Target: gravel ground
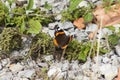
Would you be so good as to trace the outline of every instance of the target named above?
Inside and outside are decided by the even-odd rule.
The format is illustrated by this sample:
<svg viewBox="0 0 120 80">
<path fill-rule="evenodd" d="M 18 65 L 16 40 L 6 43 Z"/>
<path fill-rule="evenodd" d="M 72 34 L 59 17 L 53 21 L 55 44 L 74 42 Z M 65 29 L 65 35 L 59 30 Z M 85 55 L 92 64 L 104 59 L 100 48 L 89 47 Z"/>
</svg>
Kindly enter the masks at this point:
<svg viewBox="0 0 120 80">
<path fill-rule="evenodd" d="M 43 56 L 43 61 L 39 59 L 35 60 L 37 61 L 30 59 L 32 58 L 25 60 L 27 61 L 20 61 L 12 62 L 12 59 L 22 57 L 20 56 L 25 55 L 28 53 L 29 49 L 29 40 L 27 40 L 24 36 L 23 39 L 24 44 L 25 42 L 25 47 L 23 50 L 17 51 L 13 51 L 10 58 L 1 59 L 0 64 L 0 80 L 114 80 L 118 73 L 118 69 L 120 66 L 120 46 L 119 44 L 115 46 L 115 51 L 112 50 L 112 51 L 103 55 L 98 56 L 98 58 L 95 56 L 92 60 L 88 58 L 88 60 L 84 63 L 79 63 L 79 61 L 75 60 L 77 61 L 72 60 L 70 63 L 68 60 L 64 60 L 59 62 L 54 60 L 52 55 L 49 55 Z M 56 22 L 48 24 L 48 27 L 43 27 L 42 31 L 48 34 L 52 37 L 54 37 L 54 30 L 50 30 L 53 29 L 55 25 L 58 25 L 59 27 L 64 29 L 71 28 L 71 29 L 65 32 L 68 34 L 76 34 L 76 39 L 81 42 L 83 40 L 88 40 L 88 34 L 91 30 L 92 31 L 96 30 L 96 24 L 91 23 L 87 25 L 88 26 L 85 30 L 81 30 L 75 29 L 74 31 L 74 25 L 69 21 L 62 23 L 58 21 L 61 19 L 61 15 L 59 15 L 55 17 L 56 21 Z M 34 0 L 35 3 L 33 8 L 40 7 L 40 5 L 44 5 L 45 3 L 45 1 L 48 1 L 49 4 L 53 6 L 52 12 L 54 13 L 58 13 L 64 9 L 68 8 L 66 7 L 69 3 L 69 0 L 39 0 Z M 110 34 L 112 33 L 110 29 L 104 28 L 102 31 L 104 32 L 100 35 L 104 35 L 106 33 Z M 100 0 L 88 0 L 95 3 L 94 4 L 98 5 L 102 3 Z M 85 1 L 83 1 L 83 2 L 78 5 L 80 6 L 87 6 L 87 2 Z M 116 26 L 120 26 L 119 23 L 118 25 L 114 25 Z M 22 1 L 24 0 L 20 0 L 18 1 Z"/>
</svg>

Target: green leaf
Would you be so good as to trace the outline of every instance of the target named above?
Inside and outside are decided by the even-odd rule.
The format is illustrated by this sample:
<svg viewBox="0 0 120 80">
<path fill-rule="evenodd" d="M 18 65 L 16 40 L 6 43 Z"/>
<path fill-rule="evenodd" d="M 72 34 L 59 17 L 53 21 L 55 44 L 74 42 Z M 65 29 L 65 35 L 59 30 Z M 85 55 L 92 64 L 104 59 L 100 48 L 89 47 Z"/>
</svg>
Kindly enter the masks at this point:
<svg viewBox="0 0 120 80">
<path fill-rule="evenodd" d="M 76 8 L 81 1 L 84 1 L 82 0 L 70 0 L 70 5 L 69 10 L 72 11 L 75 9 L 76 9 Z"/>
<path fill-rule="evenodd" d="M 20 33 L 22 33 L 22 35 L 25 30 L 25 24 L 24 19 L 19 29 Z"/>
<path fill-rule="evenodd" d="M 14 1 L 15 3 L 15 0 L 6 0 L 8 1 L 10 6 L 11 6 Z"/>
<path fill-rule="evenodd" d="M 115 34 L 112 34 L 108 36 L 108 41 L 110 46 L 113 47 L 119 43 L 120 36 L 119 38 L 119 36 Z"/>
<path fill-rule="evenodd" d="M 27 10 L 28 10 L 32 9 L 34 2 L 33 0 L 29 0 L 28 7 L 27 5 Z"/>
<path fill-rule="evenodd" d="M 38 20 L 34 20 L 32 18 L 29 22 L 29 25 L 30 27 L 27 32 L 29 33 L 38 34 L 42 27 L 42 26 Z"/>
<path fill-rule="evenodd" d="M 115 27 L 113 26 L 106 26 L 107 29 L 108 27 L 108 29 L 113 31 L 114 33 L 115 31 Z"/>
<path fill-rule="evenodd" d="M 89 22 L 92 21 L 93 17 L 92 13 L 87 13 L 84 17 L 83 15 L 85 22 Z"/>
<path fill-rule="evenodd" d="M 52 6 L 47 3 L 49 2 L 45 2 L 45 3 L 44 7 L 49 10 L 52 9 Z"/>
<path fill-rule="evenodd" d="M 110 51 L 107 49 L 100 48 L 100 53 L 104 54 L 108 52 Z"/>
<path fill-rule="evenodd" d="M 84 44 L 81 48 L 81 51 L 78 56 L 78 60 L 86 61 L 88 53 L 89 53 L 90 49 L 90 47 L 85 45 Z"/>
<path fill-rule="evenodd" d="M 9 8 L 4 4 L 3 3 L 4 12 L 7 13 L 9 12 Z"/>
</svg>

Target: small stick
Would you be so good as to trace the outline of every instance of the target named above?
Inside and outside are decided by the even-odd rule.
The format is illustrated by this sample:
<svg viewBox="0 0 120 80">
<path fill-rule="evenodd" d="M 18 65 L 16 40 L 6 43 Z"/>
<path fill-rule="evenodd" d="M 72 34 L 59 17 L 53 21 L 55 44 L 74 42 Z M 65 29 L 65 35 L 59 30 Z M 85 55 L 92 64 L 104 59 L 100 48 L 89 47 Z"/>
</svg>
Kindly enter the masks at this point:
<svg viewBox="0 0 120 80">
<path fill-rule="evenodd" d="M 62 61 L 64 57 L 65 51 L 66 53 L 66 48 L 65 48 L 62 53 L 61 60 Z"/>
</svg>

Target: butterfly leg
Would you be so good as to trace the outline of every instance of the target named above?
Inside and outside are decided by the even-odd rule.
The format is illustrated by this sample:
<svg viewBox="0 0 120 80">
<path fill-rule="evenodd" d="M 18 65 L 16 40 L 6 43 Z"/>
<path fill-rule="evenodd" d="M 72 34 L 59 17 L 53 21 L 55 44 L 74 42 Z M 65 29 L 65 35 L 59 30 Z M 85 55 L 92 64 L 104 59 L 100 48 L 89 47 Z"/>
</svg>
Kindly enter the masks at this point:
<svg viewBox="0 0 120 80">
<path fill-rule="evenodd" d="M 57 47 L 56 46 L 53 54 L 53 58 L 56 60 L 60 61 L 62 55 L 63 49 L 61 49 Z"/>
</svg>

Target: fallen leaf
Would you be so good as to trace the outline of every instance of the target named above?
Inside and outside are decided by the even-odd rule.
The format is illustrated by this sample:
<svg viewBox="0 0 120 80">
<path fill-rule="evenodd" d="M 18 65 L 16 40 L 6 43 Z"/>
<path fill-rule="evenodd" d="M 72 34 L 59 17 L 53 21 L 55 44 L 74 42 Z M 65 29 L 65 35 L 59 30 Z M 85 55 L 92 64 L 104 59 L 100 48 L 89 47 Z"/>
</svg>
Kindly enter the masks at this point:
<svg viewBox="0 0 120 80">
<path fill-rule="evenodd" d="M 98 23 L 100 23 L 101 19 L 102 16 L 103 18 L 102 22 L 103 26 L 108 26 L 113 25 L 119 23 L 120 23 L 120 4 L 118 4 L 111 6 L 111 9 L 109 10 L 104 10 L 106 9 L 101 6 L 97 6 L 97 7 L 93 13 L 95 17 L 96 18 Z"/>
<path fill-rule="evenodd" d="M 98 31 L 98 29 L 94 31 L 90 33 L 89 33 L 88 37 L 89 39 L 93 39 L 95 35 Z"/>
<path fill-rule="evenodd" d="M 120 69 L 119 67 L 118 75 L 116 79 L 114 80 L 120 80 Z"/>
<path fill-rule="evenodd" d="M 80 19 L 76 19 L 73 23 L 78 29 L 82 29 L 85 28 L 84 19 L 82 18 L 78 18 Z"/>
</svg>

